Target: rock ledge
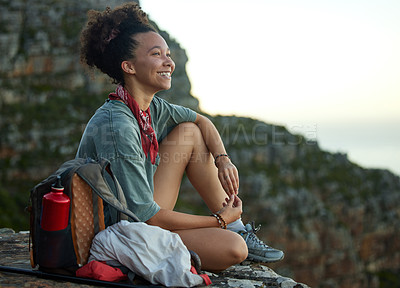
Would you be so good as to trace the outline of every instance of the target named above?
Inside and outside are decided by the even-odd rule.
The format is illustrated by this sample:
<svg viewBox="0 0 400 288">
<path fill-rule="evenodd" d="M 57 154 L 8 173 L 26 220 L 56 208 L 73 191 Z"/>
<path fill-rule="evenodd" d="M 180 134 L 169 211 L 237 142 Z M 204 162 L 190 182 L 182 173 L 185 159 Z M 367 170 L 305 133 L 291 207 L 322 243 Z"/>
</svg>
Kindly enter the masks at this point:
<svg viewBox="0 0 400 288">
<path fill-rule="evenodd" d="M 245 288 L 258 287 L 307 288 L 308 286 L 304 284 L 298 283 L 289 278 L 280 276 L 271 269 L 262 265 L 247 263 L 246 262 L 239 265 L 234 266 L 218 274 L 210 273 L 206 272 L 214 283 L 208 287 L 241 287 Z M 12 229 L 6 228 L 0 228 L 0 266 L 4 266 L 23 269 L 31 269 L 28 249 L 29 237 L 29 232 L 24 232 L 15 233 Z M 0 271 L 0 287 L 91 287 L 91 285 L 85 285 L 69 282 L 65 282 L 40 278 L 30 275 L 18 274 Z"/>
</svg>

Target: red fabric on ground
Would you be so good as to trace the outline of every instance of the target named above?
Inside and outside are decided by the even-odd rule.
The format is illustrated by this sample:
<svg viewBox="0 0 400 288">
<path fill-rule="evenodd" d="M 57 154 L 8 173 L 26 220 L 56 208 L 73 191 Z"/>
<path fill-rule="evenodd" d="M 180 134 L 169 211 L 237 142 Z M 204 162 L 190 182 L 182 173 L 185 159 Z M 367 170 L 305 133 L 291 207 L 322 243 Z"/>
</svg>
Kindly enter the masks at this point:
<svg viewBox="0 0 400 288">
<path fill-rule="evenodd" d="M 119 268 L 115 268 L 108 265 L 102 262 L 96 261 L 92 261 L 80 268 L 76 272 L 76 276 L 79 277 L 88 278 L 105 281 L 117 282 L 127 280 L 127 275 L 123 274 Z"/>
<path fill-rule="evenodd" d="M 212 283 L 208 275 L 204 274 L 198 274 L 194 266 L 191 266 L 191 270 L 190 271 L 194 274 L 198 275 L 203 278 L 205 285 L 207 285 L 207 286 L 211 284 L 212 284 Z"/>
</svg>

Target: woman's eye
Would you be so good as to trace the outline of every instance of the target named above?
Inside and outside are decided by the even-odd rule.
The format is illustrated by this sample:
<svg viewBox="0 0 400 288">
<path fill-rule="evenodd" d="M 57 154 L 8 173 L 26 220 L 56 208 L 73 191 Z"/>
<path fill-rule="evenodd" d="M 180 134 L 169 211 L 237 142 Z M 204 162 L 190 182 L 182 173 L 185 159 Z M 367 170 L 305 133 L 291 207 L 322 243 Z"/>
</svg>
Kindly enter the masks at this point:
<svg viewBox="0 0 400 288">
<path fill-rule="evenodd" d="M 169 58 L 172 58 L 170 53 L 168 53 L 165 55 Z"/>
<path fill-rule="evenodd" d="M 153 55 L 157 55 L 158 56 L 162 54 L 159 52 L 154 52 Z"/>
</svg>

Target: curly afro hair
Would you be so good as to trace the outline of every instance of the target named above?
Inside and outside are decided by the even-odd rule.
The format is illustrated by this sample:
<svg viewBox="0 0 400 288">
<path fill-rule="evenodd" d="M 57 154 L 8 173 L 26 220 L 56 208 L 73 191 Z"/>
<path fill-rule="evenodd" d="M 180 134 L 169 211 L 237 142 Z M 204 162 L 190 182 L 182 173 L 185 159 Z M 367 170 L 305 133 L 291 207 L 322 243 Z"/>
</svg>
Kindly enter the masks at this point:
<svg viewBox="0 0 400 288">
<path fill-rule="evenodd" d="M 134 3 L 128 3 L 113 9 L 107 7 L 105 11 L 101 12 L 93 10 L 88 11 L 88 21 L 81 33 L 81 62 L 88 65 L 91 69 L 97 67 L 98 69 L 112 78 L 114 83 L 124 84 L 123 73 L 121 67 L 122 62 L 135 57 L 134 53 L 137 46 L 138 42 L 134 40 L 133 36 L 139 33 L 150 32 L 150 31 L 157 32 L 153 26 L 149 22 L 146 13 L 142 11 L 138 4 Z"/>
</svg>

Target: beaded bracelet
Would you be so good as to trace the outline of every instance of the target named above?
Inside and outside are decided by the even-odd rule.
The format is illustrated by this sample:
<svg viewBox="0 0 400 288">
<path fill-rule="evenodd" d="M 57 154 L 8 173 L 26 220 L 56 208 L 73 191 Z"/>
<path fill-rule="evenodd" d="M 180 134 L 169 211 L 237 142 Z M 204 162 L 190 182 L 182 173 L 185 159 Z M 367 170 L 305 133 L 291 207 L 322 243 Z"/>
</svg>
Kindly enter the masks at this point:
<svg viewBox="0 0 400 288">
<path fill-rule="evenodd" d="M 214 216 L 217 220 L 219 224 L 222 229 L 227 229 L 227 225 L 225 221 L 220 214 L 216 213 L 211 215 Z"/>
<path fill-rule="evenodd" d="M 227 158 L 231 159 L 229 155 L 227 154 L 220 154 L 216 156 L 214 162 L 215 166 L 217 166 L 216 162 L 218 158 L 224 156 L 225 157 L 229 157 Z"/>
</svg>

